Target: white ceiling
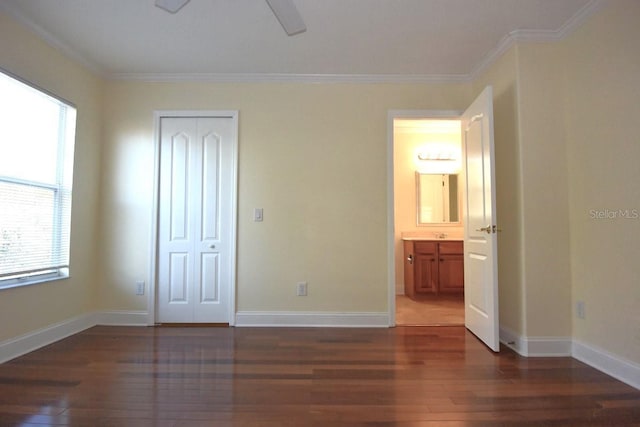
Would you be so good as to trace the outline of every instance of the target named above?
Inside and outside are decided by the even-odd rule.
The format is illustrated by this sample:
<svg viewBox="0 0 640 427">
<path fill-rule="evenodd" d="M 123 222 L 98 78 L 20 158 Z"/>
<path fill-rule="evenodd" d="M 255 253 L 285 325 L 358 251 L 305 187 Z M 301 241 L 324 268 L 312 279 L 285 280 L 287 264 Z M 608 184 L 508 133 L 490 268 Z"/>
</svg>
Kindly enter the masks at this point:
<svg viewBox="0 0 640 427">
<path fill-rule="evenodd" d="M 287 36 L 264 0 L 192 0 L 174 15 L 154 6 L 154 0 L 0 0 L 0 9 L 29 26 L 55 46 L 104 75 L 115 78 L 142 78 L 160 75 L 189 78 L 238 75 L 296 75 L 365 76 L 382 78 L 464 80 L 472 76 L 514 39 L 560 39 L 595 8 L 600 0 L 293 0 L 308 27 L 307 31 L 291 37 Z"/>
</svg>

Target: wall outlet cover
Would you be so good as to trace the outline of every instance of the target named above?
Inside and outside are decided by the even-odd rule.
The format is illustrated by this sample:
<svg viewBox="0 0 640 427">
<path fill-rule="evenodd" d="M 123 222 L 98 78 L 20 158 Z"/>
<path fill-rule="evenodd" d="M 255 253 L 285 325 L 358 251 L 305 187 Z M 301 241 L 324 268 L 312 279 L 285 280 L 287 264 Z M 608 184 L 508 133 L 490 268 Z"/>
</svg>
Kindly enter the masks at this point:
<svg viewBox="0 0 640 427">
<path fill-rule="evenodd" d="M 297 296 L 307 296 L 307 282 L 298 282 L 297 285 Z"/>
</svg>

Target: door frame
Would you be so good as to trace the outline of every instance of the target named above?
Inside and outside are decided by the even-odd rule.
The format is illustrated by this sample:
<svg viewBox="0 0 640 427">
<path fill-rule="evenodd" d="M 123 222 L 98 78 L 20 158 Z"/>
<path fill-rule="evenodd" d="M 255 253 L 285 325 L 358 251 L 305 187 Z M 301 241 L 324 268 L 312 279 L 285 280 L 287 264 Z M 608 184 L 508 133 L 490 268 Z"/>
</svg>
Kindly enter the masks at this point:
<svg viewBox="0 0 640 427">
<path fill-rule="evenodd" d="M 157 110 L 153 111 L 154 129 L 153 139 L 154 143 L 154 176 L 152 214 L 149 250 L 150 265 L 149 270 L 149 284 L 147 294 L 147 326 L 156 324 L 157 303 L 156 298 L 156 292 L 158 284 L 158 239 L 160 188 L 160 125 L 162 118 L 227 118 L 232 120 L 233 137 L 231 139 L 232 162 L 231 166 L 232 172 L 231 199 L 231 239 L 229 247 L 231 260 L 230 271 L 231 281 L 229 291 L 229 326 L 235 326 L 236 303 L 237 227 L 238 162 L 238 121 L 239 114 L 238 110 Z"/>
<path fill-rule="evenodd" d="M 387 278 L 388 284 L 388 327 L 396 327 L 395 319 L 396 315 L 395 302 L 396 304 L 396 287 L 395 278 L 396 274 L 395 263 L 395 223 L 394 204 L 395 200 L 394 189 L 394 149 L 395 145 L 394 136 L 394 119 L 459 119 L 464 111 L 462 110 L 389 110 L 387 114 L 387 256 L 388 274 Z"/>
</svg>

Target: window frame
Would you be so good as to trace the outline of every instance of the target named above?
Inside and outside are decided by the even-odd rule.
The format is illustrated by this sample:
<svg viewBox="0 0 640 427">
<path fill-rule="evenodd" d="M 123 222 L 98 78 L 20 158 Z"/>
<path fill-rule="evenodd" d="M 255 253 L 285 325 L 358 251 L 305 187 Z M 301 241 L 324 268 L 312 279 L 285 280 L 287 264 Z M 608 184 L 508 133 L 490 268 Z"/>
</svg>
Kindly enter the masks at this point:
<svg viewBox="0 0 640 427">
<path fill-rule="evenodd" d="M 77 106 L 73 103 L 0 67 L 0 73 L 50 98 L 60 104 L 60 109 L 58 117 L 58 131 L 56 153 L 56 178 L 54 184 L 11 176 L 0 175 L 0 183 L 23 186 L 27 188 L 52 191 L 53 195 L 53 207 L 52 212 L 53 218 L 52 235 L 52 252 L 67 253 L 67 264 L 50 267 L 37 268 L 14 274 L 6 273 L 0 277 L 0 290 L 8 289 L 70 278 L 71 232 L 64 233 L 63 229 L 66 216 L 64 212 L 65 206 L 65 192 L 69 192 L 68 199 L 68 219 L 70 228 L 73 192 L 73 173 L 75 169 L 75 149 L 77 125 Z M 72 122 L 69 121 L 69 109 L 73 110 L 74 117 Z M 65 173 L 70 173 L 69 183 L 65 186 Z M 66 248 L 62 247 L 66 244 Z"/>
</svg>

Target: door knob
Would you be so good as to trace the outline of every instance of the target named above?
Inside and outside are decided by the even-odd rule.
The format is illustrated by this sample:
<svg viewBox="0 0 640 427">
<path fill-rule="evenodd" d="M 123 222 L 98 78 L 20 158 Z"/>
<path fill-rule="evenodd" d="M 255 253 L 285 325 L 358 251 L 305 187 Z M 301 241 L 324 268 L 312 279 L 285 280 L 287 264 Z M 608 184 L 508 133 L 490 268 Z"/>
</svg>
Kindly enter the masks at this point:
<svg viewBox="0 0 640 427">
<path fill-rule="evenodd" d="M 414 263 L 413 262 L 413 257 L 410 253 L 410 255 L 408 255 L 407 260 L 409 263 L 410 264 Z"/>
<path fill-rule="evenodd" d="M 490 226 L 492 225 L 488 225 L 488 226 L 480 228 L 481 229 L 476 229 L 476 231 L 483 231 L 487 233 L 488 234 L 500 232 L 502 232 L 502 229 L 498 229 L 497 225 Z"/>
<path fill-rule="evenodd" d="M 215 249 L 215 245 L 214 244 L 210 244 L 212 245 L 209 245 L 210 250 L 211 249 Z"/>
</svg>

